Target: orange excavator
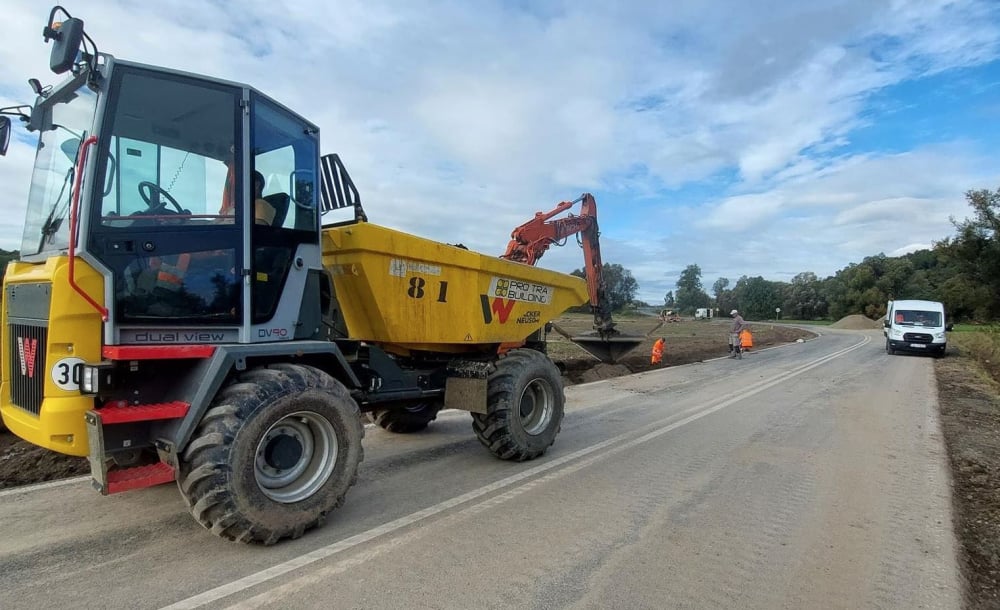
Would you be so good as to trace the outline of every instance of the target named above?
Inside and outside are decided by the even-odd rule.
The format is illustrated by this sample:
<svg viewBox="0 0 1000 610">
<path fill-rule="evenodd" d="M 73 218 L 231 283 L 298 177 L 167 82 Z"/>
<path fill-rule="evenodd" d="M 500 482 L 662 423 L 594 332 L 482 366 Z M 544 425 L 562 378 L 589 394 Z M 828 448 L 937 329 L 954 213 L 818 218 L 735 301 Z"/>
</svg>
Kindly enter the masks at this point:
<svg viewBox="0 0 1000 610">
<path fill-rule="evenodd" d="M 584 254 L 584 271 L 589 293 L 591 310 L 594 316 L 594 332 L 572 336 L 553 323 L 555 330 L 602 361 L 613 362 L 642 343 L 646 338 L 621 333 L 615 328 L 605 282 L 600 248 L 596 201 L 592 194 L 585 193 L 575 200 L 562 202 L 548 212 L 537 212 L 533 218 L 513 230 L 505 253 L 501 258 L 534 266 L 546 251 L 553 245 L 562 246 L 570 236 L 576 235 Z M 553 218 L 573 208 L 578 203 L 582 203 L 579 215 L 571 213 L 564 218 Z"/>
</svg>

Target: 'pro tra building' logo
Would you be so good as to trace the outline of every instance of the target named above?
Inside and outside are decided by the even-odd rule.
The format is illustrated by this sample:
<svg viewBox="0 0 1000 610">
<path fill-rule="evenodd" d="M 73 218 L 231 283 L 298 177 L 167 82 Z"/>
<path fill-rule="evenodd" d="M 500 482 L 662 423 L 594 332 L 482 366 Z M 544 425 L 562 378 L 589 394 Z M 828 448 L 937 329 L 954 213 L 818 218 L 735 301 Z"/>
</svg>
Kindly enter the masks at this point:
<svg viewBox="0 0 1000 610">
<path fill-rule="evenodd" d="M 550 286 L 509 278 L 493 277 L 489 288 L 489 296 L 520 301 L 541 305 L 546 305 L 550 303 L 554 289 Z"/>
<path fill-rule="evenodd" d="M 38 340 L 37 338 L 29 338 L 17 337 L 16 339 L 20 368 L 21 374 L 30 378 L 34 377 Z"/>
</svg>

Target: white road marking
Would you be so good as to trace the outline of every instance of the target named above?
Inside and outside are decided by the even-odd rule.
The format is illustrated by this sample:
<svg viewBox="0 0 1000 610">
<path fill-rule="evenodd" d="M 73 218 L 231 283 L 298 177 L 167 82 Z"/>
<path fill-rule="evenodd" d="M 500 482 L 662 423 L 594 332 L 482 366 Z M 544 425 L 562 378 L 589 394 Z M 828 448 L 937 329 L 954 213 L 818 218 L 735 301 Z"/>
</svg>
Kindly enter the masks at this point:
<svg viewBox="0 0 1000 610">
<path fill-rule="evenodd" d="M 613 446 L 619 445 L 604 453 L 596 455 L 571 468 L 572 471 L 644 443 L 734 404 L 868 344 L 872 339 L 866 335 L 862 341 L 765 380 L 760 381 L 725 396 L 718 400 L 702 404 L 644 427 L 653 430 L 636 436 L 637 431 L 631 431 L 534 467 L 379 526 L 236 580 L 166 606 L 161 610 L 180 610 L 197 608 L 243 591 L 319 561 L 355 548 L 370 541 L 395 532 L 461 505 L 489 495 Z M 502 499 L 487 498 L 461 511 L 474 511 L 481 504 L 495 505 L 506 500 L 506 493 Z M 364 555 L 363 561 L 379 553 L 371 552 Z M 359 563 L 356 559 L 351 561 L 350 566 Z M 676 421 L 676 417 L 685 415 L 684 419 Z"/>
<path fill-rule="evenodd" d="M 88 481 L 92 478 L 89 476 L 80 476 L 71 478 L 63 479 L 37 484 L 13 488 L 5 490 L 0 490 L 0 498 L 17 495 L 25 494 L 64 486 Z"/>
</svg>

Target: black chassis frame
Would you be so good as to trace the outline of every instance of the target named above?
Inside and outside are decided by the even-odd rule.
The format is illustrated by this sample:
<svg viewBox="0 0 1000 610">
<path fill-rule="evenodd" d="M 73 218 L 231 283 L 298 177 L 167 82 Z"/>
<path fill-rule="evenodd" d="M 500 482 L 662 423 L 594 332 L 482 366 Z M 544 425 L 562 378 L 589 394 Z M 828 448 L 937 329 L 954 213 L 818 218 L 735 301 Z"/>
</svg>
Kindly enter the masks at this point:
<svg viewBox="0 0 1000 610">
<path fill-rule="evenodd" d="M 146 449 L 156 449 L 161 460 L 177 467 L 177 455 L 183 452 L 220 389 L 242 371 L 275 363 L 294 363 L 312 366 L 324 371 L 345 385 L 362 412 L 425 400 L 443 400 L 448 376 L 466 376 L 471 362 L 477 371 L 488 371 L 488 365 L 497 358 L 495 351 L 462 354 L 426 353 L 397 359 L 378 346 L 350 340 L 299 340 L 280 343 L 215 345 L 213 354 L 206 358 L 192 358 L 106 361 L 101 364 L 101 387 L 95 398 L 95 411 L 99 413 L 118 404 L 155 404 L 180 401 L 190 405 L 185 416 L 178 419 L 144 421 L 101 425 L 105 459 Z M 544 343 L 533 343 L 529 346 L 544 351 Z"/>
</svg>

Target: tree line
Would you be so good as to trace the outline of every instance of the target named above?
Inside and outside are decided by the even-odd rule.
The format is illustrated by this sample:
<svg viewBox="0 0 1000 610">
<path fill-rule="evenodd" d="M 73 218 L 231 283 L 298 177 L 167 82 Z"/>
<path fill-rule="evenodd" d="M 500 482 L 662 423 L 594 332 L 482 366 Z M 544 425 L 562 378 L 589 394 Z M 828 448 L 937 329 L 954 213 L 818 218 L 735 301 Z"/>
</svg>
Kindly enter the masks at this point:
<svg viewBox="0 0 1000 610">
<path fill-rule="evenodd" d="M 849 314 L 862 314 L 874 319 L 883 316 L 889 299 L 922 299 L 942 302 L 952 318 L 960 320 L 991 321 L 1000 317 L 1000 190 L 968 190 L 966 198 L 974 214 L 963 222 L 951 219 L 957 234 L 934 244 L 931 248 L 896 257 L 879 254 L 849 265 L 823 280 L 809 270 L 798 274 L 789 282 L 773 281 L 758 277 L 741 276 L 731 287 L 729 278 L 719 278 L 712 286 L 712 297 L 705 290 L 701 281 L 701 268 L 696 264 L 688 265 L 681 274 L 674 290 L 664 296 L 664 306 L 689 314 L 699 307 L 718 307 L 723 313 L 736 308 L 750 319 L 770 319 L 777 316 L 796 319 L 838 319 Z"/>
</svg>

